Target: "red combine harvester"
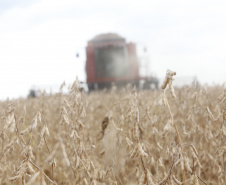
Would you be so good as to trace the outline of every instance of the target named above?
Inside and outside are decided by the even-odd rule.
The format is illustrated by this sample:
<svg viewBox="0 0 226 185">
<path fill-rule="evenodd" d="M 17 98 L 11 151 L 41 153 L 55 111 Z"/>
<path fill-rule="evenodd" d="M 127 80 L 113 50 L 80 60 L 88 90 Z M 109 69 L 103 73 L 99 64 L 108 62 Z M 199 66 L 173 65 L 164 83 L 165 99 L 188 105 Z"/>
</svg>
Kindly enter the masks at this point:
<svg viewBox="0 0 226 185">
<path fill-rule="evenodd" d="M 89 90 L 108 88 L 110 88 L 113 82 L 116 86 L 124 86 L 129 83 L 138 87 L 138 88 L 149 89 L 152 87 L 158 88 L 158 79 L 151 77 L 146 76 L 142 78 L 139 73 L 139 62 L 136 51 L 136 45 L 133 43 L 126 43 L 125 39 L 117 34 L 109 33 L 107 34 L 102 34 L 95 37 L 92 40 L 88 41 L 88 44 L 86 48 L 86 55 L 87 59 L 86 62 L 86 66 L 87 82 Z M 140 83 L 143 82 L 143 85 Z"/>
</svg>

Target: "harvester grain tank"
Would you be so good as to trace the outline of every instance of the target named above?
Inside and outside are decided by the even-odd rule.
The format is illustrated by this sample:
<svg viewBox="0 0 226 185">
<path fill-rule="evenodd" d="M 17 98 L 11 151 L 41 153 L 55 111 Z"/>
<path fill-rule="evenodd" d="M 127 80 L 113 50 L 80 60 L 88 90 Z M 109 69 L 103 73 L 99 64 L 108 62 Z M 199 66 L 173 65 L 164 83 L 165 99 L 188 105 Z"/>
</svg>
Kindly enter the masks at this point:
<svg viewBox="0 0 226 185">
<path fill-rule="evenodd" d="M 158 88 L 158 80 L 155 78 L 147 76 L 141 77 L 139 73 L 139 61 L 137 56 L 136 47 L 135 43 L 127 43 L 125 39 L 117 34 L 111 33 L 104 34 L 98 35 L 88 42 L 86 49 L 86 68 L 87 82 L 89 90 L 109 88 L 113 83 L 118 86 L 123 86 L 129 83 L 138 87 L 142 86 L 141 85 L 141 81 L 143 81 L 143 88 L 150 88 L 152 83 L 156 87 L 154 88 Z"/>
</svg>

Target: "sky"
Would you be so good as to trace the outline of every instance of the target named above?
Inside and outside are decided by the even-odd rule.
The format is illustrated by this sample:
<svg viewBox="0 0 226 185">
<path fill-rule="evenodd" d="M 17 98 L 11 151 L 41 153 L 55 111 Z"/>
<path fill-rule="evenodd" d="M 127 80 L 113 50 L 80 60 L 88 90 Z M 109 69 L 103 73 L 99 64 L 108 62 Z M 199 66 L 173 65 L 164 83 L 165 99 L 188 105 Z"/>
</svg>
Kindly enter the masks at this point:
<svg viewBox="0 0 226 185">
<path fill-rule="evenodd" d="M 82 81 L 86 81 L 85 68 L 85 49 L 88 40 L 101 33 L 117 33 L 126 38 L 127 42 L 133 42 L 137 44 L 139 58 L 145 56 L 149 59 L 150 65 L 150 72 L 160 78 L 163 78 L 167 69 L 170 69 L 177 72 L 176 81 L 177 76 L 191 77 L 196 76 L 200 83 L 209 85 L 218 84 L 222 85 L 226 80 L 226 1 L 222 0 L 148 0 L 58 0 L 0 0 L 0 99 L 11 98 L 15 98 L 21 96 L 26 96 L 30 88 L 41 87 L 46 87 L 64 82 L 71 84 L 77 77 Z M 142 53 L 141 48 L 147 48 L 147 53 Z M 76 53 L 79 53 L 79 58 L 76 57 Z"/>
</svg>

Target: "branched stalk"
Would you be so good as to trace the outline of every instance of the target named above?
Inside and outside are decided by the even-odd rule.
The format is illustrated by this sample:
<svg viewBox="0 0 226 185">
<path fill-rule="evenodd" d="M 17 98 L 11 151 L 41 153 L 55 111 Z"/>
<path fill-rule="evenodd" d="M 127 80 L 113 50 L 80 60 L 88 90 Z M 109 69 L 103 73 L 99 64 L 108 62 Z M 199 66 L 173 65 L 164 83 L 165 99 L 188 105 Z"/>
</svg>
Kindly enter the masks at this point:
<svg viewBox="0 0 226 185">
<path fill-rule="evenodd" d="M 144 165 L 144 163 L 142 157 L 140 157 L 142 165 L 144 172 L 147 171 L 144 169 L 146 169 Z"/>
<path fill-rule="evenodd" d="M 181 138 L 177 127 L 174 121 L 172 111 L 171 113 L 171 109 L 169 105 L 168 100 L 169 99 L 165 98 L 168 109 L 170 114 L 171 120 L 175 128 L 176 132 L 179 142 L 180 148 L 181 148 L 182 158 L 184 158 L 183 153 L 183 148 Z M 183 185 L 186 185 L 185 168 L 184 170 L 183 168 Z M 164 95 L 166 98 L 165 93 L 165 89 L 164 91 Z"/>
<path fill-rule="evenodd" d="M 46 146 L 48 150 L 49 154 L 51 154 L 51 153 L 46 140 L 45 137 L 46 136 L 43 136 Z"/>
<path fill-rule="evenodd" d="M 48 179 L 49 182 L 55 185 L 56 183 L 49 178 L 44 172 L 42 172 L 44 176 Z M 34 163 L 30 160 L 28 160 L 32 165 L 40 171 L 41 171 L 40 167 L 39 167 Z"/>
</svg>

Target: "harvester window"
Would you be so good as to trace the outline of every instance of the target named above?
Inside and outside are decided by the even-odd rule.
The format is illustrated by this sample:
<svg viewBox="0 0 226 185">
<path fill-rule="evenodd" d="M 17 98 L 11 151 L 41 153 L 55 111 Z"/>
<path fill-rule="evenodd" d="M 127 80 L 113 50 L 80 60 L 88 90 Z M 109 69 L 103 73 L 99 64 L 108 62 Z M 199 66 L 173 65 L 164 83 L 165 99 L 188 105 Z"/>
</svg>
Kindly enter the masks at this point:
<svg viewBox="0 0 226 185">
<path fill-rule="evenodd" d="M 96 71 L 96 76 L 99 78 L 107 77 L 112 78 L 126 76 L 128 73 L 128 61 L 127 52 L 125 47 L 113 46 L 107 46 L 109 47 L 105 47 L 96 49 L 95 53 Z"/>
</svg>

